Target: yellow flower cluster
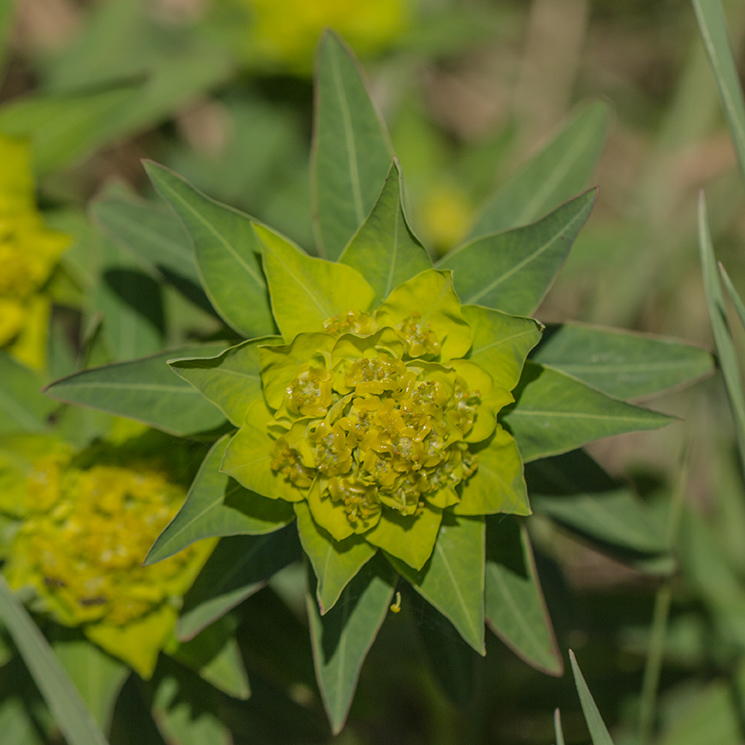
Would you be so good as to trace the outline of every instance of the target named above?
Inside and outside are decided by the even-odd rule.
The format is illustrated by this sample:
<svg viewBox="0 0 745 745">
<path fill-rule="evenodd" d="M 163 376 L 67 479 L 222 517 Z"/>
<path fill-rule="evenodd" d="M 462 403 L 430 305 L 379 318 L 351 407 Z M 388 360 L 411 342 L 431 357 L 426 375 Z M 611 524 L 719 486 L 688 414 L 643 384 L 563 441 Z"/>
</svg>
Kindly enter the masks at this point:
<svg viewBox="0 0 745 745">
<path fill-rule="evenodd" d="M 455 487 L 476 472 L 476 456 L 469 452 L 465 438 L 471 432 L 480 402 L 480 391 L 470 390 L 465 379 L 452 366 L 430 361 L 439 354 L 441 343 L 432 328 L 416 311 L 392 328 L 379 329 L 363 343 L 375 352 L 369 356 L 331 355 L 301 365 L 286 391 L 284 401 L 268 428 L 280 431 L 289 424 L 289 431 L 276 440 L 271 468 L 301 490 L 311 488 L 308 500 L 315 517 L 324 525 L 322 502 L 327 499 L 343 507 L 348 521 L 347 528 L 329 527 L 340 540 L 345 533 L 365 532 L 378 523 L 384 505 L 407 517 L 422 511 L 425 502 L 441 510 L 460 501 Z M 352 312 L 326 320 L 324 327 L 328 333 L 339 337 L 353 330 L 375 331 L 377 324 L 369 314 Z"/>
<path fill-rule="evenodd" d="M 146 464 L 140 466 L 95 465 L 85 470 L 72 466 L 67 458 L 58 453 L 38 459 L 25 483 L 29 510 L 16 535 L 4 571 L 11 587 L 33 586 L 48 612 L 60 623 L 71 626 L 100 622 L 121 627 L 141 618 L 185 591 L 200 566 L 199 553 L 194 547 L 154 566 L 142 567 L 143 561 L 149 548 L 184 500 L 185 494 L 183 487 L 170 483 L 165 474 Z"/>
<path fill-rule="evenodd" d="M 310 3 L 303 0 L 242 0 L 243 5 L 249 9 L 253 18 L 252 35 L 262 57 L 276 63 L 281 63 L 300 72 L 309 72 L 318 38 L 325 28 L 332 28 L 345 38 L 358 54 L 364 56 L 380 50 L 399 37 L 410 23 L 410 2 L 406 0 L 319 0 Z"/>
<path fill-rule="evenodd" d="M 49 309 L 49 301 L 41 292 L 62 252 L 68 246 L 68 237 L 46 229 L 36 206 L 30 168 L 29 145 L 0 135 L 0 161 L 3 165 L 0 175 L 0 347 L 9 346 L 12 354 L 23 362 L 34 367 L 42 367 Z"/>
</svg>

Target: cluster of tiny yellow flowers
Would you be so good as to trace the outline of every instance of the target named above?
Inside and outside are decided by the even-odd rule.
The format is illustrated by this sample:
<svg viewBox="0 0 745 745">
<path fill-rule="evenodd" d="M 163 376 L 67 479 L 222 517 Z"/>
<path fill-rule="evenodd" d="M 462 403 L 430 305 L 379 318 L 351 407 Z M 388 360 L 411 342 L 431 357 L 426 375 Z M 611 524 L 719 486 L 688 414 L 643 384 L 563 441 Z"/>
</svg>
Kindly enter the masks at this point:
<svg viewBox="0 0 745 745">
<path fill-rule="evenodd" d="M 174 593 L 173 588 L 193 558 L 190 549 L 153 566 L 142 567 L 147 551 L 183 501 L 186 491 L 180 486 L 170 483 L 165 474 L 145 463 L 138 467 L 100 464 L 87 469 L 75 468 L 66 457 L 46 456 L 36 462 L 26 482 L 30 510 L 16 534 L 4 572 L 12 587 L 32 586 L 41 598 L 45 609 L 66 626 L 100 622 L 122 626 L 141 618 L 168 600 Z"/>
<path fill-rule="evenodd" d="M 273 0 L 240 0 L 252 15 L 252 36 L 261 54 L 272 62 L 279 62 L 306 72 L 310 71 L 309 64 L 320 33 L 326 28 L 333 28 L 344 37 L 357 52 L 363 55 L 373 53 L 383 48 L 401 35 L 410 22 L 410 10 L 411 0 L 357 0 L 353 3 L 346 0 L 317 0 L 313 3 L 302 0 L 287 0 L 280 2 Z"/>
<path fill-rule="evenodd" d="M 319 496 L 343 505 L 348 519 L 357 533 L 374 525 L 384 505 L 403 515 L 418 515 L 426 502 L 442 510 L 458 501 L 454 487 L 474 473 L 477 464 L 464 439 L 472 427 L 480 401 L 480 392 L 468 390 L 466 383 L 451 367 L 427 360 L 439 354 L 440 340 L 418 313 L 414 313 L 392 329 L 376 330 L 373 319 L 366 313 L 350 313 L 327 320 L 325 328 L 328 333 L 375 332 L 377 351 L 371 356 L 304 364 L 286 390 L 284 407 L 277 412 L 273 425 L 280 426 L 288 410 L 295 418 L 287 432 L 275 441 L 272 469 L 300 489 L 317 488 Z"/>
<path fill-rule="evenodd" d="M 69 243 L 67 237 L 46 228 L 35 204 L 27 144 L 0 136 L 0 159 L 3 163 L 3 172 L 0 176 L 0 347 L 16 341 L 16 348 L 11 351 L 24 362 L 37 367 L 41 365 L 39 348 L 44 342 L 44 333 L 28 333 L 33 326 L 45 327 L 49 302 L 40 296 L 40 291 L 49 278 L 59 256 Z M 25 332 L 29 338 L 19 342 L 18 337 Z"/>
</svg>

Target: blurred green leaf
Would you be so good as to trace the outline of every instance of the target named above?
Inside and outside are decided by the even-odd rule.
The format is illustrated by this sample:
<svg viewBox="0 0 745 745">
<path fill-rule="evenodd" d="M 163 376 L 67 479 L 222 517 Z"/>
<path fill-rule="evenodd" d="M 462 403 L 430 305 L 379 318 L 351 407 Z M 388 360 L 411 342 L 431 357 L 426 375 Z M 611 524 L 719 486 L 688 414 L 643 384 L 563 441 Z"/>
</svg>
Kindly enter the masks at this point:
<svg viewBox="0 0 745 745">
<path fill-rule="evenodd" d="M 171 358 L 201 355 L 211 356 L 224 349 L 225 343 L 215 342 L 167 351 L 141 359 L 82 371 L 50 384 L 45 390 L 52 398 L 105 411 L 115 415 L 133 419 L 169 433 L 180 436 L 214 429 L 224 424 L 224 419 L 218 410 L 190 385 L 171 371 L 166 362 Z"/>
<path fill-rule="evenodd" d="M 101 729 L 107 731 L 110 724 L 116 699 L 126 678 L 130 673 L 130 669 L 120 661 L 110 656 L 78 633 L 66 631 L 55 635 L 52 646 L 56 655 L 78 690 Z"/>
<path fill-rule="evenodd" d="M 439 534 L 431 557 L 422 570 L 418 572 L 394 557 L 387 557 L 396 569 L 423 597 L 452 623 L 467 643 L 481 655 L 485 655 L 484 640 L 484 602 L 485 524 L 483 518 L 456 517 L 446 511 L 443 515 Z"/>
<path fill-rule="evenodd" d="M 0 733 L 2 731 L 3 745 L 46 745 L 47 741 L 22 699 L 16 698 L 6 698 L 0 702 Z"/>
<path fill-rule="evenodd" d="M 573 651 L 569 649 L 570 662 L 585 719 L 592 739 L 593 745 L 613 745 L 613 743 L 592 696 L 583 677 L 575 657 Z"/>
<path fill-rule="evenodd" d="M 102 261 L 100 278 L 94 293 L 94 306 L 103 316 L 102 332 L 111 358 L 115 363 L 156 353 L 163 347 L 165 328 L 163 300 L 160 286 L 153 278 L 142 272 L 140 266 L 120 248 L 104 235 L 100 241 Z"/>
<path fill-rule="evenodd" d="M 705 198 L 702 192 L 699 199 L 698 211 L 699 245 L 704 285 L 709 318 L 711 324 L 720 366 L 734 420 L 741 465 L 745 468 L 745 396 L 742 383 L 741 373 L 736 350 L 727 319 L 727 311 L 724 296 L 719 279 L 709 228 Z"/>
<path fill-rule="evenodd" d="M 609 106 L 602 102 L 595 102 L 588 105 L 583 105 L 554 138 L 535 156 L 511 176 L 487 204 L 469 235 L 470 240 L 492 233 L 508 230 L 533 222 L 586 188 L 594 171 L 604 143 L 609 121 Z"/>
<path fill-rule="evenodd" d="M 258 347 L 262 345 L 282 344 L 282 337 L 262 337 L 257 339 L 252 339 L 229 348 L 217 356 L 204 358 L 171 360 L 169 363 L 174 372 L 201 392 L 203 396 L 219 408 L 233 424 L 240 427 L 243 423 L 250 404 L 258 397 L 262 397 L 261 371 Z"/>
<path fill-rule="evenodd" d="M 435 676 L 446 695 L 458 706 L 468 706 L 473 700 L 478 679 L 477 665 L 480 657 L 451 624 L 447 621 L 420 596 L 412 592 L 403 603 L 411 608 L 417 634 L 420 639 Z"/>
<path fill-rule="evenodd" d="M 183 226 L 171 212 L 143 200 L 126 199 L 112 196 L 94 201 L 91 207 L 91 214 L 111 238 L 127 248 L 146 266 L 154 270 L 161 279 L 170 283 L 196 305 L 209 312 L 214 311 L 202 289 L 190 239 Z"/>
<path fill-rule="evenodd" d="M 402 200 L 402 179 L 398 163 L 394 160 L 382 191 L 371 212 L 340 256 L 339 261 L 357 269 L 371 285 L 376 294 L 377 305 L 385 300 L 393 288 L 432 266 L 431 261 L 426 251 L 411 230 L 404 212 Z"/>
<path fill-rule="evenodd" d="M 321 614 L 325 614 L 338 600 L 344 588 L 375 553 L 376 549 L 359 536 L 353 535 L 343 541 L 337 542 L 314 522 L 306 501 L 293 503 L 298 523 L 298 530 L 302 546 L 313 568 L 317 582 L 317 598 Z"/>
<path fill-rule="evenodd" d="M 140 745 L 167 745 L 158 730 L 153 718 L 150 701 L 144 686 L 137 676 L 133 675 L 126 681 L 116 702 L 110 735 L 112 745 L 129 745 L 133 743 Z"/>
<path fill-rule="evenodd" d="M 282 500 L 271 500 L 252 493 L 241 486 L 219 470 L 229 437 L 225 435 L 213 445 L 203 462 L 181 509 L 156 540 L 145 559 L 144 565 L 152 564 L 174 555 L 195 541 L 213 537 L 248 534 L 255 535 L 273 532 L 290 522 L 294 516 L 292 506 Z"/>
<path fill-rule="evenodd" d="M 732 302 L 737 312 L 741 324 L 745 329 L 745 305 L 730 278 L 724 267 L 720 262 L 718 266 L 720 274 Z"/>
<path fill-rule="evenodd" d="M 726 641 L 737 645 L 740 650 L 745 649 L 745 593 L 740 576 L 734 570 L 721 548 L 721 537 L 701 517 L 689 509 L 685 509 L 682 514 L 681 529 L 678 549 L 679 559 L 684 575 L 692 587 L 696 589 L 707 607 L 714 625 Z"/>
<path fill-rule="evenodd" d="M 225 616 L 203 630 L 194 638 L 186 642 L 179 643 L 175 649 L 169 651 L 170 656 L 198 673 L 201 678 L 232 697 L 245 700 L 250 696 L 250 690 L 247 672 L 235 636 L 235 621 L 228 616 Z"/>
<path fill-rule="evenodd" d="M 694 692 L 672 690 L 670 697 L 674 703 L 676 697 L 683 700 L 683 706 L 678 706 L 678 714 L 655 741 L 656 745 L 698 745 L 703 742 L 717 743 L 717 745 L 741 745 L 743 736 L 741 711 L 744 703 L 742 692 L 745 688 L 745 676 L 741 664 L 734 681 L 721 678 L 712 680 Z"/>
<path fill-rule="evenodd" d="M 171 206 L 182 221 L 194 244 L 198 269 L 207 295 L 222 318 L 243 337 L 261 336 L 274 333 L 274 324 L 259 255 L 260 251 L 249 216 L 208 198 L 175 173 L 153 162 L 146 162 L 145 168 L 159 193 Z"/>
<path fill-rule="evenodd" d="M 343 727 L 352 701 L 363 662 L 387 614 L 393 594 L 395 575 L 391 568 L 378 556 L 368 562 L 346 587 L 336 605 L 322 617 L 317 605 L 314 581 L 310 581 L 307 603 L 317 680 L 333 734 L 337 734 Z"/>
<path fill-rule="evenodd" d="M 57 94 L 107 83 L 126 77 L 142 80 L 138 93 L 119 116 L 107 122 L 103 135 L 105 142 L 113 142 L 130 136 L 172 117 L 174 113 L 214 86 L 227 80 L 232 74 L 232 66 L 224 52 L 206 41 L 194 28 L 179 29 L 177 25 L 159 22 L 146 0 L 109 0 L 90 9 L 84 16 L 85 25 L 73 43 L 65 45 L 62 50 L 47 56 L 43 61 L 42 86 L 45 91 Z"/>
<path fill-rule="evenodd" d="M 332 32 L 328 31 L 323 38 L 319 54 L 316 81 L 316 104 L 312 158 L 312 191 L 316 236 L 320 255 L 335 261 L 373 208 L 389 169 L 392 157 L 385 126 L 370 99 L 360 67 L 347 46 Z"/>
<path fill-rule="evenodd" d="M 525 476 L 534 509 L 549 516 L 566 527 L 598 542 L 629 551 L 652 554 L 665 553 L 668 548 L 667 532 L 656 516 L 627 484 L 614 480 L 584 451 L 576 450 L 555 457 L 542 459 L 526 465 Z"/>
<path fill-rule="evenodd" d="M 0 574 L 0 616 L 51 711 L 58 726 L 70 745 L 106 745 L 107 741 L 71 680 L 32 619 L 15 596 L 4 578 Z"/>
<path fill-rule="evenodd" d="M 525 462 L 565 452 L 597 439 L 634 431 L 659 428 L 673 421 L 671 417 L 611 398 L 560 372 L 527 362 L 520 382 L 513 393 L 517 402 L 505 409 L 502 421 L 516 439 Z"/>
<path fill-rule="evenodd" d="M 566 323 L 548 327 L 540 344 L 531 356 L 533 361 L 562 371 L 610 395 L 623 399 L 631 399 L 654 394 L 692 382 L 712 372 L 714 368 L 713 355 L 703 348 L 671 339 L 650 336 L 624 331 Z"/>
<path fill-rule="evenodd" d="M 160 677 L 152 698 L 152 711 L 156 724 L 166 742 L 181 745 L 230 745 L 233 741 L 230 731 L 227 726 L 221 719 L 218 707 L 219 703 L 216 690 L 193 675 L 190 671 L 178 667 L 174 662 L 163 666 L 165 672 Z"/>
<path fill-rule="evenodd" d="M 715 78 L 731 135 L 738 158 L 743 179 L 745 179 L 745 104 L 740 79 L 727 32 L 727 24 L 720 0 L 691 0 L 695 12 L 701 35 Z"/>
<path fill-rule="evenodd" d="M 529 537 L 523 523 L 509 515 L 487 516 L 486 539 L 485 610 L 487 626 L 520 657 L 534 668 L 553 675 L 562 675 L 564 667 L 563 662 L 549 618 L 535 565 Z"/>
<path fill-rule="evenodd" d="M 556 739 L 556 745 L 565 745 L 564 737 L 561 722 L 561 717 L 559 709 L 557 708 L 554 713 L 554 727 Z"/>
<path fill-rule="evenodd" d="M 65 167 L 110 140 L 109 131 L 115 122 L 119 122 L 134 103 L 140 93 L 142 80 L 108 85 L 97 90 L 55 95 L 33 94 L 21 100 L 15 100 L 0 107 L 0 132 L 11 136 L 29 138 L 32 142 L 32 162 L 36 174 L 45 174 Z"/>
<path fill-rule="evenodd" d="M 579 231 L 591 212 L 597 191 L 591 190 L 577 197 L 537 222 L 527 226 L 501 233 L 487 235 L 457 247 L 446 254 L 437 264 L 437 268 L 454 270 L 455 288 L 463 304 L 483 305 L 516 315 L 529 315 L 535 311 L 560 270 Z"/>
<path fill-rule="evenodd" d="M 272 575 L 300 557 L 301 553 L 295 526 L 288 527 L 266 535 L 229 537 L 221 539 L 186 596 L 177 627 L 177 637 L 182 640 L 188 640 L 229 611 L 263 586 Z"/>
<path fill-rule="evenodd" d="M 42 384 L 39 376 L 35 372 L 21 364 L 4 352 L 0 351 L 0 434 L 15 432 L 44 432 L 47 428 L 46 419 L 55 407 L 55 403 L 41 393 Z"/>
</svg>

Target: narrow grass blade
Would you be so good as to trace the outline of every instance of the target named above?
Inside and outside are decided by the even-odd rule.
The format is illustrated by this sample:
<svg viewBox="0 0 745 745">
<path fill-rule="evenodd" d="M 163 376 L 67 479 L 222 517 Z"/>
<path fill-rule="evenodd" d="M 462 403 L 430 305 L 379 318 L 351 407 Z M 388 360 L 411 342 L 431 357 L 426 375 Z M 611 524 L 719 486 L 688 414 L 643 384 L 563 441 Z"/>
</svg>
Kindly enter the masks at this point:
<svg viewBox="0 0 745 745">
<path fill-rule="evenodd" d="M 713 71 L 743 177 L 745 180 L 745 104 L 736 65 L 727 32 L 727 23 L 720 0 L 691 0 L 693 5 L 703 42 Z"/>
<path fill-rule="evenodd" d="M 68 745 L 106 745 L 107 741 L 81 697 L 36 625 L 8 586 L 4 578 L 0 575 L 0 616 L 48 705 L 56 722 L 67 741 Z"/>
<path fill-rule="evenodd" d="M 727 321 L 725 299 L 719 280 L 708 223 L 705 199 L 702 193 L 699 202 L 698 212 L 699 228 L 699 243 L 705 292 L 710 321 L 724 381 L 736 427 L 736 433 L 741 463 L 745 469 L 745 398 L 743 394 L 741 374 L 734 343 Z"/>
<path fill-rule="evenodd" d="M 569 650 L 570 661 L 584 716 L 592 739 L 593 745 L 613 745 L 613 742 L 581 672 L 574 654 L 572 650 Z"/>
<path fill-rule="evenodd" d="M 560 710 L 557 708 L 554 713 L 554 726 L 556 738 L 556 745 L 565 745 L 563 732 L 561 722 Z"/>
</svg>

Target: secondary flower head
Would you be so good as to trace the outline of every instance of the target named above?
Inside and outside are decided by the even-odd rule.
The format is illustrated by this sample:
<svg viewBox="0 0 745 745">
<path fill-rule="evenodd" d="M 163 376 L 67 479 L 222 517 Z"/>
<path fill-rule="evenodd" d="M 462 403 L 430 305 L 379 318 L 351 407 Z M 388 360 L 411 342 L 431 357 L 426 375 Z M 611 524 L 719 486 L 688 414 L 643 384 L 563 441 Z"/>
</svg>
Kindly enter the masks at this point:
<svg viewBox="0 0 745 745">
<path fill-rule="evenodd" d="M 169 639 L 181 595 L 189 588 L 212 544 L 196 545 L 153 567 L 141 566 L 150 546 L 183 502 L 186 490 L 162 464 L 150 459 L 133 460 L 112 450 L 75 455 L 70 447 L 44 438 L 20 438 L 40 449 L 28 461 L 23 480 L 14 489 L 23 501 L 23 518 L 15 534 L 4 572 L 12 588 L 33 587 L 39 608 L 65 626 L 80 626 L 91 640 L 126 661 L 146 677 L 152 672 L 158 652 Z"/>
<path fill-rule="evenodd" d="M 318 0 L 314 3 L 301 0 L 287 0 L 283 3 L 272 0 L 240 0 L 241 4 L 250 12 L 252 20 L 252 38 L 258 54 L 264 59 L 293 69 L 299 72 L 310 72 L 313 55 L 319 36 L 325 28 L 332 27 L 342 34 L 359 54 L 365 56 L 383 49 L 400 36 L 410 23 L 410 0 L 358 0 L 351 2 L 344 0 Z"/>
<path fill-rule="evenodd" d="M 521 462 L 513 437 L 496 421 L 499 411 L 514 400 L 510 392 L 518 379 L 525 356 L 540 334 L 537 323 L 475 306 L 462 306 L 454 290 L 450 272 L 427 269 L 401 283 L 375 308 L 375 293 L 362 276 L 351 267 L 306 257 L 265 228 L 255 227 L 267 250 L 264 256 L 274 313 L 285 338 L 271 337 L 245 343 L 257 359 L 262 387 L 250 400 L 244 423 L 227 448 L 221 469 L 257 494 L 294 503 L 298 511 L 306 504 L 312 518 L 311 529 L 329 537 L 338 546 L 354 536 L 419 570 L 431 555 L 445 509 L 466 517 L 501 512 L 529 513 Z M 288 278 L 315 272 L 316 287 L 310 292 L 320 301 L 304 309 Z M 301 538 L 309 523 L 298 520 Z"/>
<path fill-rule="evenodd" d="M 68 238 L 45 227 L 36 206 L 30 168 L 28 144 L 0 135 L 0 160 L 3 164 L 0 180 L 0 347 L 11 345 L 11 353 L 22 361 L 34 367 L 42 366 L 49 301 L 41 292 L 61 254 L 68 244 Z"/>
</svg>

